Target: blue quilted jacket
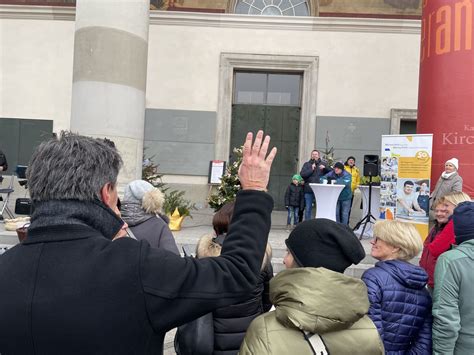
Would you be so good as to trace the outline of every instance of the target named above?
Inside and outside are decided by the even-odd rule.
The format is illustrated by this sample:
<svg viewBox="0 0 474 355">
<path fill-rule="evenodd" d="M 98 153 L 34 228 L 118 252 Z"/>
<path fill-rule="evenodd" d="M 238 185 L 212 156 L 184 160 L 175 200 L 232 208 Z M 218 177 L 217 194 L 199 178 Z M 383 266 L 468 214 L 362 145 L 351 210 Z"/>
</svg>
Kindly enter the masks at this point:
<svg viewBox="0 0 474 355">
<path fill-rule="evenodd" d="M 428 276 L 422 268 L 400 260 L 378 261 L 374 267 L 368 270 L 363 274 L 362 279 L 367 285 L 370 304 L 369 316 L 375 324 L 383 341 L 386 353 L 395 355 L 410 354 L 431 354 L 432 349 L 431 332 L 432 323 L 431 308 L 431 298 L 425 287 L 427 282 Z"/>
</svg>

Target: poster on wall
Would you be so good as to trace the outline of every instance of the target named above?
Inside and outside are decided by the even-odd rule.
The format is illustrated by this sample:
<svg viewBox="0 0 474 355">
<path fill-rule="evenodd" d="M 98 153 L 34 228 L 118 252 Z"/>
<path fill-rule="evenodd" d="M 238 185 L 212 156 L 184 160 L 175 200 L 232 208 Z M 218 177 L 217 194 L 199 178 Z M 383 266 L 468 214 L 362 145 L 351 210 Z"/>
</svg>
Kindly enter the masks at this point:
<svg viewBox="0 0 474 355">
<path fill-rule="evenodd" d="M 414 224 L 423 239 L 428 235 L 430 186 L 431 182 L 431 163 L 433 134 L 417 134 L 415 135 L 382 135 L 380 206 L 380 219 L 393 219 Z"/>
</svg>

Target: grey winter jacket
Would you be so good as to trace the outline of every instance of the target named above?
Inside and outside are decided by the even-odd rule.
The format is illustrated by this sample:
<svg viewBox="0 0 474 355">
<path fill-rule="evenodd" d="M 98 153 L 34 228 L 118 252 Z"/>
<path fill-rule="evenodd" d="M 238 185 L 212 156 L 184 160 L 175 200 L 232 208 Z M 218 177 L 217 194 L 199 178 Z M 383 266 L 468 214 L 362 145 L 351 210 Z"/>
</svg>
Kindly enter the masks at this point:
<svg viewBox="0 0 474 355">
<path fill-rule="evenodd" d="M 463 182 L 462 178 L 457 172 L 447 178 L 440 177 L 431 195 L 430 204 L 433 210 L 434 203 L 437 199 L 451 192 L 458 192 L 462 191 Z"/>
<path fill-rule="evenodd" d="M 140 204 L 129 202 L 124 202 L 121 207 L 122 218 L 129 226 L 132 232 L 138 240 L 146 240 L 153 248 L 161 248 L 172 252 L 178 255 L 180 254 L 173 235 L 168 226 L 167 221 L 164 220 L 165 216 L 145 213 Z"/>
</svg>

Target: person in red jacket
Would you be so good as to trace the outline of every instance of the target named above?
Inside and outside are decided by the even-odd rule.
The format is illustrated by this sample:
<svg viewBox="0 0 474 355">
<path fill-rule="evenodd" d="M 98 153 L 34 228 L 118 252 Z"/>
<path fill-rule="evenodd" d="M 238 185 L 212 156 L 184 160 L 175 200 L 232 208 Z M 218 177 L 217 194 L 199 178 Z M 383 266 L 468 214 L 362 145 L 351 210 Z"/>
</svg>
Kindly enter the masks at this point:
<svg viewBox="0 0 474 355">
<path fill-rule="evenodd" d="M 444 199 L 442 198 L 435 202 L 434 208 L 435 220 L 435 224 L 429 233 L 424 242 L 422 254 L 420 259 L 419 264 L 428 274 L 428 283 L 427 281 L 428 290 L 432 293 L 434 286 L 434 272 L 436 263 L 436 259 L 430 252 L 428 247 L 442 232 L 447 224 L 449 220 L 448 212 L 444 204 Z"/>
<path fill-rule="evenodd" d="M 430 254 L 429 261 L 427 261 L 430 265 L 431 273 L 425 266 L 421 265 L 423 258 L 423 253 L 419 263 L 427 272 L 430 278 L 428 285 L 432 289 L 434 286 L 433 273 L 437 259 L 441 254 L 450 249 L 452 244 L 455 244 L 455 239 L 453 222 L 451 218 L 455 207 L 460 203 L 466 201 L 471 201 L 470 196 L 462 192 L 453 192 L 447 194 L 440 199 L 439 200 L 439 204 L 443 206 L 447 214 L 448 221 L 444 228 L 436 235 L 433 238 L 429 243 L 425 239 L 424 254 L 427 247 L 426 253 Z M 424 259 L 428 260 L 427 254 Z M 430 235 L 426 238 L 429 239 Z"/>
</svg>

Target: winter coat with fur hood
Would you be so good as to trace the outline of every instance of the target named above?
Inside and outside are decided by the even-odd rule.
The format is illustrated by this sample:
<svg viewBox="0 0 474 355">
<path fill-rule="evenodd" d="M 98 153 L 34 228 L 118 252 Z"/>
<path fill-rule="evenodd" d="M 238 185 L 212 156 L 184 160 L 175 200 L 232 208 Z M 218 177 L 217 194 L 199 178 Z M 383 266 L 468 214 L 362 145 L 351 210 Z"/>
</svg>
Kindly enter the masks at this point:
<svg viewBox="0 0 474 355">
<path fill-rule="evenodd" d="M 174 253 L 180 255 L 177 245 L 171 231 L 168 226 L 168 221 L 167 217 L 161 214 L 161 210 L 164 200 L 164 194 L 157 189 L 145 193 L 141 204 L 134 201 L 123 201 L 121 208 L 122 219 L 128 224 L 131 231 L 138 240 L 146 240 L 152 247 L 165 249 Z"/>
<path fill-rule="evenodd" d="M 257 286 L 249 295 L 248 300 L 240 303 L 218 309 L 213 312 L 214 332 L 214 355 L 226 355 L 237 354 L 248 327 L 254 318 L 265 312 L 269 311 L 272 306 L 269 299 L 269 282 L 273 276 L 273 269 L 271 263 L 271 250 L 268 244 L 262 265 L 261 272 L 258 278 Z M 213 235 L 202 236 L 198 243 L 196 256 L 199 258 L 214 257 L 219 256 L 222 248 L 216 240 Z"/>
</svg>

